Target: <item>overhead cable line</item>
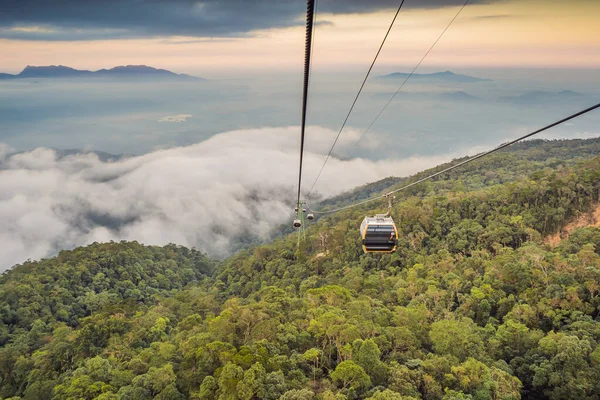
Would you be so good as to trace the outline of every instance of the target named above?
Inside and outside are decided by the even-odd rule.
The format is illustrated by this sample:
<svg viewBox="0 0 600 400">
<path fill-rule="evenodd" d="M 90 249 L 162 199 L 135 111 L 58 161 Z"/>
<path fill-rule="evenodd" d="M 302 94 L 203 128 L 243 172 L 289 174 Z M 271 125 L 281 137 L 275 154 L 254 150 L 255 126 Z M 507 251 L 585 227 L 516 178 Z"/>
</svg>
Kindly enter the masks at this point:
<svg viewBox="0 0 600 400">
<path fill-rule="evenodd" d="M 403 88 L 408 81 L 413 75 L 447 31 L 470 1 L 471 0 L 466 0 L 462 7 L 458 11 L 450 22 L 438 37 L 404 81 L 399 88 L 390 99 L 364 132 L 360 136 L 351 148 L 351 153 L 364 136 L 372 127 Z M 340 135 L 341 129 L 336 139 L 318 175 L 309 192 L 310 195 L 321 175 L 327 162 L 329 159 Z M 342 130 L 345 125 L 347 118 L 342 127 Z"/>
<path fill-rule="evenodd" d="M 309 67 L 310 69 L 310 73 L 312 73 L 312 61 L 315 48 L 316 27 L 318 23 L 318 0 L 315 0 L 314 5 L 313 27 L 312 32 L 312 37 L 311 52 L 310 56 L 311 60 Z M 314 82 L 312 79 L 309 83 L 307 104 L 311 101 L 311 94 L 313 91 Z M 308 108 L 307 113 L 308 115 Z"/>
<path fill-rule="evenodd" d="M 403 82 L 396 92 L 392 96 L 382 109 L 370 124 L 367 128 L 360 136 L 351 148 L 349 155 L 354 150 L 362 138 L 366 135 L 381 116 L 396 97 L 402 90 L 406 84 L 414 74 L 448 30 L 464 9 L 468 4 L 471 0 L 466 0 L 462 7 L 458 11 L 453 18 L 424 55 Z"/>
<path fill-rule="evenodd" d="M 374 66 L 389 35 L 401 10 L 405 0 L 402 0 L 388 29 L 371 64 L 360 87 L 356 96 L 335 139 L 327 156 L 315 180 L 308 193 L 308 197 L 312 192 L 324 169 L 325 165 L 326 165 L 341 134 L 347 123 L 367 81 Z"/>
<path fill-rule="evenodd" d="M 309 210 L 315 214 L 327 214 L 345 210 L 382 199 L 390 196 L 391 195 L 432 179 L 436 177 L 489 155 L 547 130 L 581 116 L 594 110 L 600 108 L 600 102 L 598 104 L 578 112 L 558 121 L 544 127 L 528 134 L 511 141 L 503 144 L 489 151 L 482 153 L 452 166 L 423 178 L 380 196 L 362 201 L 343 207 L 332 210 L 320 211 Z"/>
<path fill-rule="evenodd" d="M 297 200 L 297 207 L 300 208 L 301 196 L 302 172 L 303 164 L 303 158 L 305 138 L 306 120 L 310 72 L 312 50 L 313 28 L 314 22 L 315 0 L 307 0 L 306 29 L 305 59 L 304 66 L 303 96 L 302 107 L 301 136 L 299 166 L 299 174 Z"/>
</svg>

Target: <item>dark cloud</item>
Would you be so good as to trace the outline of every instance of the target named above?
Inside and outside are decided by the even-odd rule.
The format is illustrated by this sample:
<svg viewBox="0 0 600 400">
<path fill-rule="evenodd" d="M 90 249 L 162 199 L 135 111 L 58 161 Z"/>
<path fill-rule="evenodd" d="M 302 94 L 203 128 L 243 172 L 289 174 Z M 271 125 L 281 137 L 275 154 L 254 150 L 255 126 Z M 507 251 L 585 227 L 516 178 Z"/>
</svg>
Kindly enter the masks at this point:
<svg viewBox="0 0 600 400">
<path fill-rule="evenodd" d="M 0 37 L 4 38 L 28 40 L 80 40 L 175 36 L 216 37 L 221 38 L 246 36 L 255 30 L 303 25 L 306 2 L 299 0 L 119 0 L 0 0 Z M 318 4 L 319 11 L 329 13 L 361 13 L 396 8 L 400 0 L 321 0 Z M 404 7 L 423 8 L 437 8 L 463 4 L 463 0 L 407 0 Z M 479 4 L 496 0 L 478 0 Z"/>
</svg>

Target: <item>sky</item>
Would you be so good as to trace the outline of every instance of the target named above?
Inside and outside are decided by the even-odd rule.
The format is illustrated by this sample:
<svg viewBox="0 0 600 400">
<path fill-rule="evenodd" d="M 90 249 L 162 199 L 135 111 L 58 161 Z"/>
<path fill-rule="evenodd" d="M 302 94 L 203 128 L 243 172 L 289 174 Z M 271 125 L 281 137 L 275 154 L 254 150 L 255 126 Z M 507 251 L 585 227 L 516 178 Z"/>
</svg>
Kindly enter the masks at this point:
<svg viewBox="0 0 600 400">
<path fill-rule="evenodd" d="M 93 70 L 131 64 L 143 64 L 208 78 L 204 81 L 179 81 L 88 79 L 28 79 L 0 80 L 0 242 L 0 272 L 22 261 L 51 256 L 61 250 L 98 241 L 134 240 L 153 245 L 173 243 L 195 247 L 216 257 L 228 256 L 249 240 L 267 240 L 291 219 L 297 180 L 305 0 L 116 0 L 94 1 L 0 0 L 0 72 L 17 74 L 27 65 L 60 65 Z M 600 2 L 593 0 L 471 0 L 419 68 L 418 74 L 448 71 L 479 78 L 470 83 L 454 79 L 412 78 L 365 135 L 365 130 L 397 90 L 403 80 L 381 77 L 387 73 L 411 71 L 462 6 L 464 0 L 407 0 L 314 192 L 320 199 L 390 176 L 406 176 L 450 160 L 489 149 L 597 103 L 600 98 Z M 304 195 L 315 179 L 399 2 L 395 0 L 319 0 L 308 110 Z M 600 112 L 569 122 L 539 137 L 548 139 L 600 137 Z"/>
<path fill-rule="evenodd" d="M 0 67 L 5 72 L 17 73 L 26 65 L 61 64 L 83 69 L 97 69 L 126 64 L 145 64 L 213 78 L 277 71 L 296 71 L 302 63 L 305 1 L 227 0 L 194 1 L 190 0 L 128 0 L 90 1 L 2 0 L 0 19 L 0 48 L 4 55 Z M 600 64 L 600 26 L 597 22 L 600 3 L 594 0 L 489 0 L 471 1 L 444 38 L 443 43 L 428 59 L 428 66 L 463 67 L 554 67 L 597 68 Z M 318 6 L 314 70 L 339 71 L 361 68 L 372 58 L 399 2 L 391 0 L 320 0 Z M 463 0 L 407 0 L 377 65 L 394 67 L 414 64 L 455 13 Z"/>
</svg>

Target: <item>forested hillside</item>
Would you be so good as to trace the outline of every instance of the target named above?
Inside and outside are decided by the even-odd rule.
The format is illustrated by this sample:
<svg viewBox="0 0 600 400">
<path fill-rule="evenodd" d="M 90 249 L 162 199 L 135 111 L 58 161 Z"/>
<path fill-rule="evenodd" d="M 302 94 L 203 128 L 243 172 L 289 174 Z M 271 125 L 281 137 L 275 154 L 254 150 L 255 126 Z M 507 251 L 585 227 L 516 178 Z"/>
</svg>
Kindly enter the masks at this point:
<svg viewBox="0 0 600 400">
<path fill-rule="evenodd" d="M 528 170 L 523 153 L 510 152 L 514 157 L 486 160 L 440 181 L 420 185 L 397 197 L 392 212 L 402 235 L 397 253 L 390 255 L 363 255 L 357 230 L 363 216 L 385 208 L 383 202 L 326 216 L 311 226 L 299 248 L 294 234 L 240 253 L 216 265 L 197 252 L 172 245 L 161 248 L 129 243 L 96 244 L 60 254 L 56 258 L 19 265 L 0 278 L 0 399 L 324 399 L 443 399 L 600 399 L 600 228 L 579 228 L 555 246 L 546 245 L 544 238 L 598 205 L 600 193 L 600 158 L 559 161 L 550 169 L 542 151 Z M 566 142 L 556 155 L 573 150 L 574 142 Z M 535 144 L 520 151 L 536 152 Z M 588 149 L 578 154 L 599 154 Z"/>
<path fill-rule="evenodd" d="M 567 166 L 572 166 L 581 161 L 595 157 L 600 154 L 600 138 L 593 139 L 549 140 L 538 139 L 518 143 L 499 152 L 490 155 L 465 168 L 461 168 L 447 173 L 443 179 L 446 183 L 445 187 L 436 186 L 443 194 L 444 189 L 457 187 L 463 190 L 474 190 L 486 187 L 514 181 L 538 171 L 545 171 L 559 170 Z M 470 157 L 464 157 L 428 170 L 423 171 L 408 178 L 390 177 L 383 180 L 356 188 L 351 191 L 324 201 L 322 207 L 336 208 L 380 194 L 384 191 L 394 189 L 447 168 L 457 162 L 466 160 Z"/>
</svg>

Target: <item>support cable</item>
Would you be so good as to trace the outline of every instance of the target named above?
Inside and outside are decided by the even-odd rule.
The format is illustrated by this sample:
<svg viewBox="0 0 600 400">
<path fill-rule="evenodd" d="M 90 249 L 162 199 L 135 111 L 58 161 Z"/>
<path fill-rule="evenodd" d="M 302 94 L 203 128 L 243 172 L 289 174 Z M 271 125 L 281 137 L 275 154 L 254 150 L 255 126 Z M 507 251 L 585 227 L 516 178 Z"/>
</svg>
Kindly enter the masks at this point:
<svg viewBox="0 0 600 400">
<path fill-rule="evenodd" d="M 305 138 L 306 120 L 310 71 L 312 50 L 313 28 L 314 20 L 315 0 L 307 0 L 306 32 L 305 58 L 304 69 L 303 95 L 302 108 L 301 135 L 299 169 L 299 174 L 297 200 L 298 209 L 300 207 L 301 189 L 302 180 L 303 158 Z"/>
</svg>

